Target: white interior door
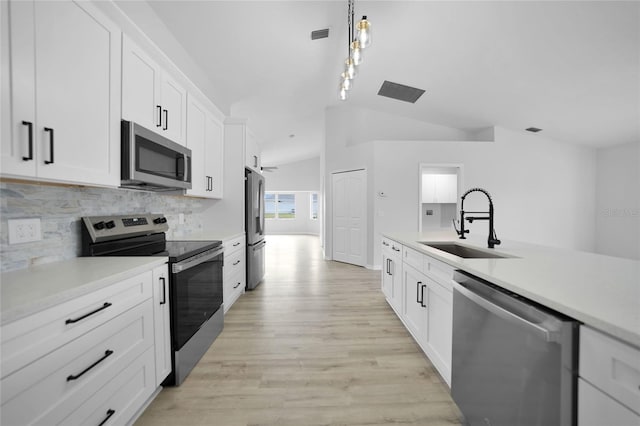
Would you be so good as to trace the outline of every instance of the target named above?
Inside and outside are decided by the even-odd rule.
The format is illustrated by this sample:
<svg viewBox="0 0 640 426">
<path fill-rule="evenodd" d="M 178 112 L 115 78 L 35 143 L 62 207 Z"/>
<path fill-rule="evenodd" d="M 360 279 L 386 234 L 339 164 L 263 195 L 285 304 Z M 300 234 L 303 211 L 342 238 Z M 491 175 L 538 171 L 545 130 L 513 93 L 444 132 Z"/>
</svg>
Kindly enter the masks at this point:
<svg viewBox="0 0 640 426">
<path fill-rule="evenodd" d="M 349 263 L 364 267 L 366 260 L 366 170 L 353 171 L 336 173 L 332 174 L 332 191 L 333 211 L 332 215 L 333 231 L 333 260 Z"/>
</svg>

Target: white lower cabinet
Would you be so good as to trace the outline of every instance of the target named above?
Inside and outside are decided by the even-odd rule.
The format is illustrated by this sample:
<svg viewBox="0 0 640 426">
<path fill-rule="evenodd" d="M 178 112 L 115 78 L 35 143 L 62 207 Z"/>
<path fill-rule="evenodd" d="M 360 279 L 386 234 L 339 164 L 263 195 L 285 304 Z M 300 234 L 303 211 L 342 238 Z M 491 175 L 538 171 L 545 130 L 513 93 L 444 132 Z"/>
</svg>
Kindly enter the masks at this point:
<svg viewBox="0 0 640 426">
<path fill-rule="evenodd" d="M 578 422 L 579 426 L 605 425 L 610 426 L 640 426 L 640 348 L 634 347 L 586 326 L 580 326 L 580 335 L 578 409 Z"/>
<path fill-rule="evenodd" d="M 170 372 L 171 364 L 169 348 L 168 310 L 167 285 L 167 264 L 67 301 L 2 326 L 2 362 L 0 424 L 6 425 L 97 424 L 123 424 L 129 422 L 151 397 L 162 379 Z"/>
<path fill-rule="evenodd" d="M 382 289 L 388 301 L 411 334 L 443 378 L 449 385 L 451 377 L 452 333 L 452 303 L 453 297 L 452 288 L 453 268 L 419 252 L 383 237 Z M 401 249 L 402 255 L 396 256 L 401 274 L 397 284 L 387 275 L 388 266 L 394 263 L 392 248 Z M 399 300 L 395 300 L 396 288 Z"/>
<path fill-rule="evenodd" d="M 388 302 L 398 315 L 401 312 L 403 304 L 403 291 L 402 286 L 403 266 L 401 254 L 401 247 L 399 244 L 387 239 L 383 239 L 382 244 L 383 263 L 382 266 L 382 290 Z"/>
<path fill-rule="evenodd" d="M 245 238 L 244 234 L 223 241 L 224 253 L 223 280 L 223 291 L 224 311 L 225 315 L 231 307 L 244 292 L 246 284 L 246 257 Z"/>
</svg>

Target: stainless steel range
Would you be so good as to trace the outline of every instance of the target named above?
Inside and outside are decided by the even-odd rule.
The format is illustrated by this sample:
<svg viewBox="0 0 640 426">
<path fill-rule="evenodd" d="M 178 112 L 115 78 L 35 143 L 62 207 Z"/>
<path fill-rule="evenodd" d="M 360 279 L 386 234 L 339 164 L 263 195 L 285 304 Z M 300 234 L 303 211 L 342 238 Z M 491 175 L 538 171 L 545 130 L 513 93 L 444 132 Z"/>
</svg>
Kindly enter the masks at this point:
<svg viewBox="0 0 640 426">
<path fill-rule="evenodd" d="M 99 216 L 82 218 L 82 256 L 167 256 L 170 275 L 168 297 L 171 315 L 172 372 L 165 381 L 164 385 L 180 385 L 223 329 L 224 319 L 222 306 L 223 300 L 223 249 L 220 241 L 166 241 L 167 221 L 162 214 L 133 214 L 124 216 Z"/>
</svg>

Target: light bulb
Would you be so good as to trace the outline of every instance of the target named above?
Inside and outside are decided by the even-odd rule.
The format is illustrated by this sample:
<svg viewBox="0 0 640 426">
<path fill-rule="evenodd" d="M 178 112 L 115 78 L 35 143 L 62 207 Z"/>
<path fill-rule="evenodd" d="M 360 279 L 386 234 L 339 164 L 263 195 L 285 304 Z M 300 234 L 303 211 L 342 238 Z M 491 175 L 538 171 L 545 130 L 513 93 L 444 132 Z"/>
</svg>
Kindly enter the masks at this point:
<svg viewBox="0 0 640 426">
<path fill-rule="evenodd" d="M 342 83 L 339 88 L 339 99 L 343 101 L 347 99 L 347 91 L 344 87 Z"/>
<path fill-rule="evenodd" d="M 352 88 L 353 84 L 352 80 L 349 78 L 346 72 L 342 72 L 344 73 L 341 73 L 341 87 L 348 91 L 349 90 Z"/>
<path fill-rule="evenodd" d="M 357 75 L 355 63 L 351 57 L 349 57 L 345 62 L 345 73 L 348 75 L 349 79 L 352 79 Z"/>
<path fill-rule="evenodd" d="M 363 57 L 362 54 L 362 49 L 360 48 L 360 44 L 358 40 L 354 40 L 351 44 L 351 57 L 355 66 L 359 66 L 362 62 Z"/>
<path fill-rule="evenodd" d="M 365 18 L 368 18 L 364 15 L 362 19 L 356 25 L 357 33 L 356 38 L 360 44 L 360 48 L 364 49 L 371 45 L 371 23 Z"/>
</svg>

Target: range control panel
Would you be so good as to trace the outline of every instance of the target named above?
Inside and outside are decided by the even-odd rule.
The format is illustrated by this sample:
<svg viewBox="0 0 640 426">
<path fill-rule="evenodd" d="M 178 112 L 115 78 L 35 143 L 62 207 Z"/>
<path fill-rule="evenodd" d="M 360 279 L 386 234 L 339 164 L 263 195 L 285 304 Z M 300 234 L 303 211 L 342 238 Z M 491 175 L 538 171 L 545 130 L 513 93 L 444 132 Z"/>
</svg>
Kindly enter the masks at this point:
<svg viewBox="0 0 640 426">
<path fill-rule="evenodd" d="M 136 214 L 132 215 L 83 217 L 82 220 L 84 228 L 89 234 L 93 242 L 99 242 L 155 233 L 166 232 L 168 229 L 167 219 L 161 214 Z"/>
</svg>

